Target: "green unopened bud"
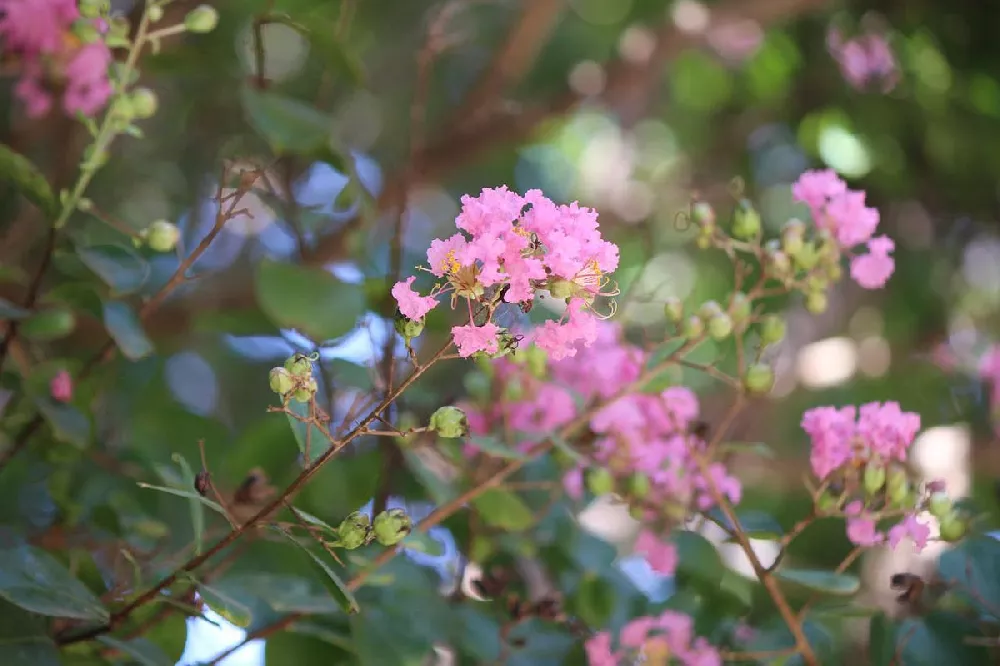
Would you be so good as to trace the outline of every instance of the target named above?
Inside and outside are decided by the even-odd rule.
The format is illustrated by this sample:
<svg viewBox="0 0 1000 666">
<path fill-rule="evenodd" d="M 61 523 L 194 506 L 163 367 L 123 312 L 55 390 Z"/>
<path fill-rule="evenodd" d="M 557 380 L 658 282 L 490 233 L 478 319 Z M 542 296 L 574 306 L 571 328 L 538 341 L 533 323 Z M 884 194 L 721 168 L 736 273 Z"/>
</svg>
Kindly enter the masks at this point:
<svg viewBox="0 0 1000 666">
<path fill-rule="evenodd" d="M 548 370 L 547 366 L 548 358 L 546 352 L 533 343 L 525 351 L 524 355 L 526 359 L 527 367 L 530 374 L 537 379 L 545 379 L 548 374 Z"/>
<path fill-rule="evenodd" d="M 217 10 L 209 5 L 200 5 L 188 13 L 185 18 L 184 24 L 187 30 L 194 33 L 207 33 L 212 31 L 217 25 L 219 18 Z"/>
<path fill-rule="evenodd" d="M 587 487 L 590 492 L 596 496 L 601 496 L 613 492 L 615 485 L 615 481 L 611 472 L 605 468 L 592 468 L 586 472 L 585 478 Z"/>
<path fill-rule="evenodd" d="M 699 227 L 703 228 L 714 229 L 716 218 L 715 212 L 711 205 L 703 201 L 697 201 L 692 207 L 692 219 Z"/>
<path fill-rule="evenodd" d="M 553 298 L 563 300 L 571 298 L 576 293 L 576 287 L 572 281 L 559 278 L 550 279 L 548 286 L 549 291 Z"/>
<path fill-rule="evenodd" d="M 889 481 L 886 486 L 887 498 L 891 507 L 898 509 L 911 509 L 914 502 L 914 497 L 908 480 L 905 479 L 901 484 L 897 482 L 895 486 Z M 892 477 L 891 472 L 889 478 L 891 482 Z"/>
<path fill-rule="evenodd" d="M 816 266 L 820 257 L 817 249 L 815 243 L 811 242 L 804 242 L 798 252 L 792 258 L 796 267 L 802 270 L 808 271 Z"/>
<path fill-rule="evenodd" d="M 932 515 L 940 520 L 944 520 L 945 517 L 952 513 L 953 509 L 953 503 L 950 497 L 945 492 L 935 492 L 930 495 L 928 502 L 928 510 Z"/>
<path fill-rule="evenodd" d="M 817 292 L 826 291 L 829 286 L 829 281 L 824 274 L 819 273 L 815 273 L 807 277 L 805 284 L 806 291 Z"/>
<path fill-rule="evenodd" d="M 295 386 L 295 379 L 289 371 L 283 367 L 273 367 L 269 373 L 269 385 L 271 390 L 278 395 L 283 396 L 292 391 Z"/>
<path fill-rule="evenodd" d="M 825 275 L 829 282 L 837 282 L 843 277 L 843 269 L 839 263 L 830 263 L 823 267 Z"/>
<path fill-rule="evenodd" d="M 802 221 L 797 219 L 791 219 L 784 225 L 781 235 L 781 249 L 791 257 L 795 257 L 801 250 L 803 246 L 806 227 Z"/>
<path fill-rule="evenodd" d="M 338 528 L 339 544 L 346 549 L 355 549 L 364 545 L 369 541 L 371 526 L 370 518 L 367 514 L 360 512 L 354 512 L 343 520 Z"/>
<path fill-rule="evenodd" d="M 866 491 L 870 495 L 875 495 L 882 489 L 886 481 L 886 469 L 880 462 L 874 461 L 870 461 L 866 466 L 864 472 L 863 484 Z"/>
<path fill-rule="evenodd" d="M 956 542 L 964 537 L 968 529 L 968 523 L 960 516 L 956 512 L 952 512 L 940 520 L 939 531 L 940 529 L 940 537 L 943 541 L 950 542 Z"/>
<path fill-rule="evenodd" d="M 395 508 L 382 512 L 375 517 L 373 525 L 373 531 L 375 538 L 381 545 L 389 547 L 394 546 L 404 539 L 410 532 L 412 528 L 412 521 L 403 509 Z"/>
<path fill-rule="evenodd" d="M 744 377 L 743 384 L 748 393 L 755 395 L 763 395 L 769 393 L 774 384 L 775 378 L 773 369 L 769 365 L 762 363 L 757 363 L 748 368 Z"/>
<path fill-rule="evenodd" d="M 737 292 L 733 294 L 729 309 L 729 313 L 733 320 L 734 324 L 741 325 L 749 319 L 752 311 L 752 301 L 747 295 L 741 292 Z"/>
<path fill-rule="evenodd" d="M 891 492 L 900 488 L 909 489 L 909 477 L 906 469 L 898 465 L 892 465 L 887 472 L 887 489 Z"/>
<path fill-rule="evenodd" d="M 293 394 L 294 399 L 299 402 L 304 403 L 309 402 L 315 395 L 318 389 L 318 385 L 316 379 L 312 377 L 306 378 L 299 378 L 296 383 L 296 388 Z"/>
<path fill-rule="evenodd" d="M 82 17 L 89 18 L 97 18 L 103 13 L 110 11 L 110 0 L 81 0 L 79 4 L 79 10 Z"/>
<path fill-rule="evenodd" d="M 148 8 L 146 14 L 147 18 L 151 23 L 155 23 L 163 19 L 164 13 L 162 7 L 157 5 L 153 5 Z"/>
<path fill-rule="evenodd" d="M 779 249 L 770 249 L 766 251 L 765 260 L 766 269 L 770 275 L 779 280 L 784 281 L 792 276 L 792 262 L 788 255 Z"/>
<path fill-rule="evenodd" d="M 101 37 L 101 33 L 93 21 L 85 18 L 74 22 L 72 28 L 73 34 L 82 42 L 86 44 L 90 44 L 98 41 Z"/>
<path fill-rule="evenodd" d="M 439 436 L 446 438 L 455 438 L 465 436 L 468 432 L 468 422 L 466 414 L 459 408 L 452 406 L 445 406 L 436 410 L 430 417 L 428 428 L 433 431 L 437 432 Z"/>
<path fill-rule="evenodd" d="M 149 248 L 157 252 L 170 252 L 175 248 L 180 238 L 180 231 L 177 226 L 166 220 L 161 219 L 153 222 L 148 228 L 145 235 L 146 243 Z"/>
<path fill-rule="evenodd" d="M 833 513 L 839 511 L 842 501 L 842 496 L 837 494 L 832 493 L 828 490 L 824 490 L 817 498 L 816 503 L 816 508 L 823 513 Z"/>
<path fill-rule="evenodd" d="M 397 311 L 397 315 L 394 319 L 394 327 L 396 331 L 408 341 L 412 340 L 420 335 L 424 329 L 425 325 L 423 320 L 410 320 Z"/>
<path fill-rule="evenodd" d="M 734 214 L 733 227 L 733 233 L 734 237 L 744 240 L 750 240 L 757 237 L 761 231 L 761 218 L 751 202 L 747 199 L 742 199 L 738 204 Z"/>
<path fill-rule="evenodd" d="M 733 332 L 733 320 L 727 313 L 721 313 L 712 317 L 708 322 L 708 330 L 710 335 L 714 340 L 719 341 L 726 339 Z"/>
<path fill-rule="evenodd" d="M 158 108 L 158 99 L 155 93 L 148 88 L 141 87 L 135 89 L 130 96 L 130 102 L 135 117 L 142 119 L 152 117 L 156 112 Z"/>
<path fill-rule="evenodd" d="M 760 329 L 761 343 L 765 346 L 776 344 L 785 338 L 786 330 L 786 324 L 783 318 L 777 315 L 768 315 L 762 320 Z"/>
<path fill-rule="evenodd" d="M 699 316 L 707 322 L 709 320 L 713 317 L 724 312 L 719 303 L 713 300 L 709 300 L 702 304 L 699 308 L 698 312 Z"/>
<path fill-rule="evenodd" d="M 664 313 L 667 319 L 672 323 L 676 324 L 682 321 L 684 314 L 684 309 L 682 301 L 676 298 L 668 298 L 664 305 Z"/>
<path fill-rule="evenodd" d="M 712 247 L 713 242 L 713 238 L 711 234 L 700 234 L 696 239 L 696 246 L 700 249 L 704 250 Z"/>
<path fill-rule="evenodd" d="M 293 377 L 302 378 L 312 376 L 313 369 L 312 362 L 307 354 L 297 353 L 285 360 L 284 367 Z"/>
<path fill-rule="evenodd" d="M 647 497 L 651 490 L 651 482 L 649 477 L 645 473 L 637 472 L 630 476 L 628 483 L 629 492 L 634 498 L 643 499 Z"/>
<path fill-rule="evenodd" d="M 682 328 L 682 335 L 689 339 L 699 338 L 704 332 L 705 325 L 703 320 L 697 316 L 693 315 L 687 318 Z"/>
<path fill-rule="evenodd" d="M 828 298 L 826 293 L 821 291 L 813 291 L 806 295 L 805 307 L 811 314 L 821 314 L 827 310 L 828 306 Z"/>
</svg>

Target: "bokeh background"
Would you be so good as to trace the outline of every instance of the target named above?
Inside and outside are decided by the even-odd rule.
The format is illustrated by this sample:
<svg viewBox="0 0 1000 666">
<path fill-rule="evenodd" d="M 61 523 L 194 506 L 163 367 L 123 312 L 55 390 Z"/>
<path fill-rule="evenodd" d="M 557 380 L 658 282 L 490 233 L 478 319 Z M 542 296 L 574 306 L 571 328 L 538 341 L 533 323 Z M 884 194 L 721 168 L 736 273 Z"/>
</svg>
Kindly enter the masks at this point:
<svg viewBox="0 0 1000 666">
<path fill-rule="evenodd" d="M 577 200 L 600 211 L 602 229 L 623 251 L 617 280 L 626 295 L 617 319 L 654 339 L 664 331 L 663 299 L 721 300 L 733 283 L 726 257 L 694 249 L 683 214 L 694 192 L 714 203 L 724 218 L 735 204 L 734 187 L 756 200 L 770 232 L 799 211 L 791 200 L 790 185 L 805 168 L 834 168 L 882 212 L 882 229 L 896 241 L 896 273 L 885 290 L 864 291 L 845 281 L 832 295 L 827 313 L 809 316 L 798 298 L 774 303 L 789 317 L 789 336 L 771 357 L 779 377 L 773 394 L 736 420 L 735 439 L 766 442 L 778 453 L 773 461 L 742 460 L 735 469 L 745 484 L 744 502 L 792 523 L 806 497 L 807 442 L 798 425 L 804 408 L 895 399 L 924 418 L 917 462 L 929 477 L 946 476 L 994 520 L 1000 462 L 991 423 L 989 389 L 977 375 L 978 360 L 996 337 L 1000 289 L 1000 79 L 994 8 L 983 2 L 784 0 L 468 0 L 464 1 L 218 0 L 221 21 L 214 33 L 164 38 L 160 52 L 143 60 L 141 81 L 158 93 L 161 109 L 138 140 L 123 136 L 89 193 L 104 217 L 137 232 L 161 217 L 182 228 L 181 253 L 191 250 L 212 229 L 220 160 L 247 167 L 267 163 L 267 191 L 247 197 L 249 215 L 231 221 L 195 267 L 200 279 L 181 287 L 145 326 L 159 353 L 136 363 L 118 362 L 100 381 L 109 388 L 98 425 L 103 452 L 120 463 L 169 464 L 175 451 L 194 461 L 202 439 L 219 484 L 233 488 L 253 466 L 263 468 L 275 486 L 294 477 L 298 454 L 285 419 L 268 414 L 267 370 L 295 351 L 320 351 L 325 375 L 321 396 L 340 415 L 371 382 L 393 326 L 387 296 L 393 243 L 400 243 L 404 276 L 420 261 L 431 238 L 450 234 L 461 195 L 504 184 L 518 191 L 539 188 L 556 201 Z M 115 483 L 95 460 L 90 473 L 53 484 L 51 461 L 35 454 L 18 461 L 18 483 L 3 483 L 2 522 L 45 530 L 73 494 L 85 513 L 101 505 Z M 3 81 L 0 126 L 4 142 L 35 160 L 58 188 L 71 184 L 86 137 L 81 125 L 57 114 L 29 121 L 12 99 L 10 76 Z M 331 136 L 320 159 L 270 156 L 244 90 L 253 80 L 313 108 Z M 327 269 L 337 281 L 287 294 L 334 332 L 320 347 L 267 319 L 255 275 L 265 260 L 290 260 Z M 305 508 L 336 517 L 354 509 L 378 492 L 383 462 L 379 446 L 365 441 L 323 472 L 302 495 Z M 858 90 L 846 82 L 826 43 L 832 24 L 850 33 L 874 29 L 888 38 L 902 75 L 893 90 Z M 6 189 L 0 199 L 0 261 L 6 272 L 0 295 L 15 301 L 24 293 L 15 269 L 35 262 L 43 232 L 35 214 Z M 464 365 L 452 362 L 433 373 L 398 406 L 419 415 L 460 394 Z M 797 544 L 796 557 L 819 566 L 835 566 L 850 549 L 840 524 L 818 526 Z M 194 622 L 182 664 L 214 654 L 233 636 Z M 69 358 L 101 345 L 101 321 L 84 317 L 58 354 Z M 709 420 L 729 403 L 708 378 L 692 373 L 682 378 L 701 393 Z M 311 664 L 317 638 L 282 637 L 283 663 Z M 122 233 L 83 214 L 72 225 L 78 238 L 118 242 Z M 178 266 L 177 255 L 149 255 L 152 291 Z M 183 505 L 168 528 L 178 544 L 189 538 Z M 225 663 L 257 665 L 264 656 L 258 644 Z M 163 21 L 180 20 L 194 3 L 173 0 Z M 726 366 L 733 361 L 707 346 L 695 360 Z M 416 497 L 409 469 L 393 495 Z M 450 322 L 430 318 L 429 337 L 444 335 Z M 67 287 L 61 295 L 82 304 L 88 296 Z M 73 274 L 69 258 L 56 267 Z M 113 4 L 132 13 L 135 2 Z"/>
</svg>

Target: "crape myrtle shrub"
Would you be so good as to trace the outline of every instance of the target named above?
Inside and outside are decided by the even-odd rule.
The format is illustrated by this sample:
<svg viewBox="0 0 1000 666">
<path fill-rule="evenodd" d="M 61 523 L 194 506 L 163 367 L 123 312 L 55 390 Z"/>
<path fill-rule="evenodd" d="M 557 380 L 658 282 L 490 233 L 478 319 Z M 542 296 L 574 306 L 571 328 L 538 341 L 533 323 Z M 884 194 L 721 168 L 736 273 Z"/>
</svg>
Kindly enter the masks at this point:
<svg viewBox="0 0 1000 666">
<path fill-rule="evenodd" d="M 175 1 L 0 0 L 7 140 L 0 153 L 4 246 L 0 250 L 0 517 L 0 664 L 177 664 L 197 618 L 241 626 L 246 638 L 202 660 L 213 665 L 260 637 L 266 664 L 415 664 L 451 657 L 464 664 L 984 664 L 995 658 L 1000 617 L 1000 543 L 989 535 L 991 502 L 968 499 L 913 464 L 913 443 L 932 425 L 966 418 L 985 432 L 1000 380 L 1000 354 L 983 332 L 976 344 L 938 346 L 877 385 L 777 403 L 778 362 L 793 321 L 824 320 L 850 302 L 878 303 L 906 348 L 953 310 L 988 331 L 994 302 L 972 283 L 930 289 L 931 273 L 946 275 L 968 233 L 939 244 L 934 258 L 874 203 L 905 193 L 941 210 L 956 203 L 933 188 L 973 162 L 981 173 L 964 179 L 970 210 L 985 206 L 977 188 L 995 155 L 988 132 L 956 162 L 968 126 L 986 127 L 1000 97 L 1000 84 L 978 71 L 953 71 L 942 49 L 954 40 L 956 13 L 937 38 L 918 7 L 899 16 L 845 12 L 820 1 L 573 3 L 405 3 L 377 16 L 365 3 L 280 0 L 202 5 Z M 572 199 L 551 157 L 488 165 L 483 151 L 534 141 L 579 161 L 580 145 L 618 120 L 626 130 L 658 112 L 678 131 L 630 144 L 643 168 L 604 155 L 598 185 L 626 176 L 634 186 L 607 213 Z M 931 553 L 930 566 L 866 582 L 898 595 L 886 608 L 863 595 L 858 564 L 867 552 Z M 800 122 L 798 138 L 776 132 L 751 140 L 753 183 L 717 175 L 747 168 L 732 136 L 746 120 Z M 579 513 L 599 498 L 634 535 L 621 550 L 584 528 Z M 920 171 L 907 171 L 915 103 L 934 119 Z M 770 428 L 771 441 L 744 441 L 743 414 L 790 413 L 792 428 Z M 670 593 L 648 593 L 619 566 L 626 550 Z M 690 289 L 649 287 L 670 279 L 663 257 L 694 272 Z M 724 559 L 709 527 L 746 560 L 745 574 Z M 701 188 L 688 187 L 680 150 L 707 175 Z M 761 485 L 740 476 L 751 464 L 769 471 Z M 800 89 L 831 108 L 802 110 Z M 830 167 L 810 168 L 796 141 Z M 956 93 L 975 114 L 955 120 Z M 868 126 L 883 158 L 859 140 Z M 428 189 L 448 176 L 454 191 Z"/>
</svg>

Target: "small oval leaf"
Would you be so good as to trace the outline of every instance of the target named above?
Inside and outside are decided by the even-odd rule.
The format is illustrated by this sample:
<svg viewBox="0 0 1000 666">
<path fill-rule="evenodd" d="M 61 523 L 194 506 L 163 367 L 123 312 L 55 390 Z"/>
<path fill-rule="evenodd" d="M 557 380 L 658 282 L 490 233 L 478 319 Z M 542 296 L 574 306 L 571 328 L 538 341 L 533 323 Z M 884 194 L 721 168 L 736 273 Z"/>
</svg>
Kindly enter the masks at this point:
<svg viewBox="0 0 1000 666">
<path fill-rule="evenodd" d="M 820 570 L 800 569 L 779 569 L 774 576 L 780 580 L 798 585 L 819 593 L 838 596 L 850 596 L 856 594 L 860 588 L 860 580 L 853 575 Z"/>
<path fill-rule="evenodd" d="M 44 551 L 27 545 L 12 548 L 0 549 L 0 597 L 26 610 L 46 616 L 105 622 L 110 618 L 108 611 L 96 596 L 61 564 Z"/>
<path fill-rule="evenodd" d="M 153 353 L 154 349 L 152 344 L 146 335 L 138 318 L 132 308 L 126 303 L 119 301 L 110 301 L 103 304 L 103 318 L 106 329 L 126 358 L 133 361 L 139 360 Z"/>
<path fill-rule="evenodd" d="M 131 249 L 117 245 L 99 245 L 77 248 L 77 254 L 82 262 L 92 271 L 96 274 L 117 294 L 129 294 L 138 291 L 145 283 L 150 273 L 150 266 L 141 256 Z"/>
<path fill-rule="evenodd" d="M 535 522 L 534 512 L 513 492 L 500 488 L 493 488 L 483 493 L 472 501 L 475 508 L 485 522 L 496 527 L 509 531 L 520 531 L 530 528 Z"/>
<path fill-rule="evenodd" d="M 0 143 L 0 177 L 14 184 L 24 196 L 36 206 L 50 220 L 54 221 L 59 216 L 59 204 L 47 180 L 33 163 L 22 155 L 12 150 L 7 146 Z"/>
<path fill-rule="evenodd" d="M 317 341 L 336 339 L 350 332 L 364 309 L 364 298 L 360 287 L 343 283 L 324 269 L 271 261 L 265 261 L 260 264 L 256 277 L 256 294 L 261 308 L 279 327 L 295 329 Z"/>
</svg>

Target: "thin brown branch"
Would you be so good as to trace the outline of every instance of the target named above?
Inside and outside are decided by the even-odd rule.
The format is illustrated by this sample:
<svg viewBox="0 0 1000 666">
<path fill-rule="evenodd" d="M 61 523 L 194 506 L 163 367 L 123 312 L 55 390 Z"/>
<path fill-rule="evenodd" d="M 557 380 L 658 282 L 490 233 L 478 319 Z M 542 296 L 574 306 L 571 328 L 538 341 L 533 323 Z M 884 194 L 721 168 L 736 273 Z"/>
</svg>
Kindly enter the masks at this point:
<svg viewBox="0 0 1000 666">
<path fill-rule="evenodd" d="M 58 228 L 52 224 L 49 228 L 41 261 L 33 277 L 28 289 L 28 293 L 23 305 L 26 310 L 30 310 L 34 307 L 39 296 L 42 282 L 51 262 L 56 246 L 58 235 Z M 16 319 L 9 323 L 7 331 L 0 343 L 0 369 L 2 369 L 11 346 L 18 334 L 19 323 Z M 2 469 L 2 463 L 0 463 L 0 469 Z"/>
</svg>

